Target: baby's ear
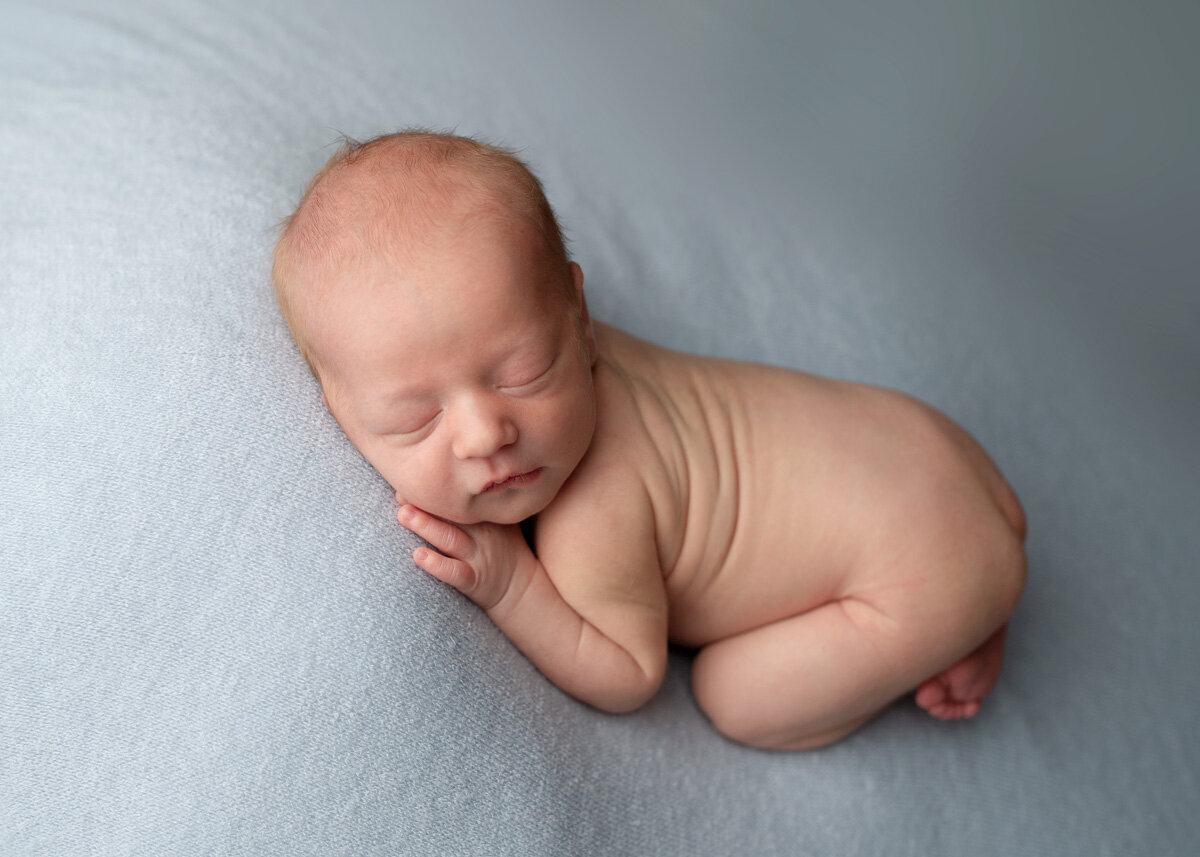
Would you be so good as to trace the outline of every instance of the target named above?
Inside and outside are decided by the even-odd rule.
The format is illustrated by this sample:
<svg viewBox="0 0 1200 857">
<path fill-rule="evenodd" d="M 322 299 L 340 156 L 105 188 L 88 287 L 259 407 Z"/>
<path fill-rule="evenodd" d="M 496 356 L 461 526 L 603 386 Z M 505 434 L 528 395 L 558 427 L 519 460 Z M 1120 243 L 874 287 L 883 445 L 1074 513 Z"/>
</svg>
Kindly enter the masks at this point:
<svg viewBox="0 0 1200 857">
<path fill-rule="evenodd" d="M 572 280 L 573 286 L 577 296 L 581 298 L 584 279 L 584 275 L 579 264 L 571 260 L 568 265 Z"/>
<path fill-rule="evenodd" d="M 572 260 L 569 264 L 580 310 L 580 320 L 588 351 L 590 364 L 594 366 L 597 356 L 597 349 L 593 324 L 589 314 L 583 287 L 584 276 L 581 267 Z"/>
</svg>

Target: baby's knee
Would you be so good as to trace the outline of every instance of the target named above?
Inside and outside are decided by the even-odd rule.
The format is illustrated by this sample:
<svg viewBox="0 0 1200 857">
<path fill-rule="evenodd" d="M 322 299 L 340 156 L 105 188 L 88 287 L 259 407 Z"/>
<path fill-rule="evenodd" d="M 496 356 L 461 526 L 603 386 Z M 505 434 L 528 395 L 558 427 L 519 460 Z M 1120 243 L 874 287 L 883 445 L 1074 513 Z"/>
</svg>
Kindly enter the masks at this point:
<svg viewBox="0 0 1200 857">
<path fill-rule="evenodd" d="M 769 738 L 763 733 L 761 716 L 756 716 L 755 696 L 735 687 L 730 680 L 731 670 L 738 670 L 737 665 L 731 662 L 720 645 L 702 648 L 694 660 L 691 673 L 692 692 L 697 705 L 716 731 L 730 740 L 752 746 L 760 746 Z"/>
<path fill-rule="evenodd" d="M 779 736 L 772 734 L 764 729 L 761 717 L 756 717 L 748 707 L 735 699 L 709 693 L 697 692 L 696 699 L 698 706 L 716 732 L 727 739 L 740 744 L 760 749 L 783 749 Z"/>
<path fill-rule="evenodd" d="M 794 728 L 783 729 L 766 714 L 768 706 L 746 678 L 753 665 L 739 663 L 727 647 L 718 644 L 701 649 L 694 661 L 691 678 L 693 693 L 696 703 L 714 730 L 727 739 L 753 748 L 770 750 L 805 749 L 822 745 L 839 736 L 834 736 L 811 743 L 798 741 Z"/>
<path fill-rule="evenodd" d="M 758 695 L 721 675 L 721 667 L 705 657 L 702 649 L 693 668 L 692 677 L 693 693 L 698 706 L 714 730 L 728 740 L 756 749 L 795 751 L 817 749 L 837 741 L 856 729 L 873 715 L 861 716 L 833 725 L 807 729 L 803 722 L 778 723 L 765 714 L 766 705 Z M 799 711 L 795 720 L 803 721 Z"/>
</svg>

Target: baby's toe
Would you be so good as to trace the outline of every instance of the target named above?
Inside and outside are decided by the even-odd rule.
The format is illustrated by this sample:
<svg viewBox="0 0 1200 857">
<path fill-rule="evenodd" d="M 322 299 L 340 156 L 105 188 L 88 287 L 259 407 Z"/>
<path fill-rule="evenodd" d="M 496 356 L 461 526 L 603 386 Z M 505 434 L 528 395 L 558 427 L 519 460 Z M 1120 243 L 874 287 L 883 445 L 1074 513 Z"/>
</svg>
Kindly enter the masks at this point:
<svg viewBox="0 0 1200 857">
<path fill-rule="evenodd" d="M 963 702 L 946 702 L 935 706 L 929 710 L 930 714 L 939 719 L 948 720 L 965 719 L 973 717 L 979 712 L 981 706 L 977 699 Z"/>
<path fill-rule="evenodd" d="M 948 695 L 946 686 L 936 677 L 926 681 L 919 686 L 915 695 L 915 700 L 918 705 L 926 710 L 930 710 L 945 703 Z"/>
</svg>

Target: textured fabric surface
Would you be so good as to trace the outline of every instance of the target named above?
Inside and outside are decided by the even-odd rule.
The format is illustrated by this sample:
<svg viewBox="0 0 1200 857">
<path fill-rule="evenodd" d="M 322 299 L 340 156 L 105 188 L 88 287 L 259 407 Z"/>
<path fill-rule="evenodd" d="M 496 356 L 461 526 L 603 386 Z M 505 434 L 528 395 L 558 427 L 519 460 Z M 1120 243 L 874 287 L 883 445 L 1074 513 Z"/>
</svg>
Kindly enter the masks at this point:
<svg viewBox="0 0 1200 857">
<path fill-rule="evenodd" d="M 1200 671 L 1198 304 L 1200 152 L 1195 4 L 993 3 L 578 2 L 67 1 L 0 4 L 0 762 L 0 853 L 7 855 L 947 854 L 1190 855 L 1200 839 Z M 981 439 L 1019 490 L 1031 521 L 1029 589 L 1012 623 L 1007 672 L 976 721 L 942 725 L 903 700 L 851 738 L 818 753 L 775 755 L 734 746 L 712 733 L 688 693 L 688 654 L 675 651 L 664 689 L 644 710 L 620 718 L 592 711 L 549 686 L 472 605 L 411 566 L 412 537 L 394 524 L 391 494 L 327 417 L 266 287 L 274 230 L 341 132 L 363 137 L 412 125 L 453 128 L 521 148 L 545 181 L 584 268 L 593 314 L 670 347 L 766 361 L 901 388 L 942 408 Z"/>
</svg>

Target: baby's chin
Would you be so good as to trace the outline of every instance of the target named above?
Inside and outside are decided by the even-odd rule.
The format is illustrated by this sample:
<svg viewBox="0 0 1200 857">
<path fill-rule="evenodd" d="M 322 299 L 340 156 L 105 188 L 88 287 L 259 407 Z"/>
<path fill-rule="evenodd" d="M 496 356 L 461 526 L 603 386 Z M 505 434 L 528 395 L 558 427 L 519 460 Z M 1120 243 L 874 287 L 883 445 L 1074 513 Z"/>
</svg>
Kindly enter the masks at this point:
<svg viewBox="0 0 1200 857">
<path fill-rule="evenodd" d="M 465 524 L 472 524 L 491 523 L 499 525 L 509 525 L 518 524 L 527 519 L 537 514 L 542 509 L 539 509 L 529 514 L 520 514 L 522 515 L 510 514 L 494 515 L 485 517 L 481 517 L 477 520 L 467 521 L 461 522 Z"/>
<path fill-rule="evenodd" d="M 493 504 L 482 504 L 478 510 L 472 510 L 475 520 L 461 522 L 463 523 L 480 523 L 487 522 L 504 525 L 517 524 L 539 513 L 548 506 L 553 497 L 545 499 L 531 497 L 527 498 L 501 498 L 501 501 Z"/>
<path fill-rule="evenodd" d="M 494 498 L 478 497 L 465 508 L 444 508 L 432 503 L 427 507 L 418 502 L 413 503 L 429 514 L 458 525 L 470 525 L 484 523 L 493 523 L 503 525 L 517 524 L 539 513 L 547 507 L 554 497 L 546 497 L 530 492 L 524 496 L 498 496 Z"/>
<path fill-rule="evenodd" d="M 426 502 L 422 502 L 422 492 L 397 490 L 396 499 L 402 498 L 428 513 L 449 522 L 460 525 L 491 523 L 506 525 L 517 524 L 540 513 L 552 503 L 565 481 L 562 468 L 547 466 L 539 469 L 539 473 L 531 483 L 474 494 L 468 494 L 449 497 L 438 491 L 429 492 L 435 496 L 424 498 Z"/>
</svg>

